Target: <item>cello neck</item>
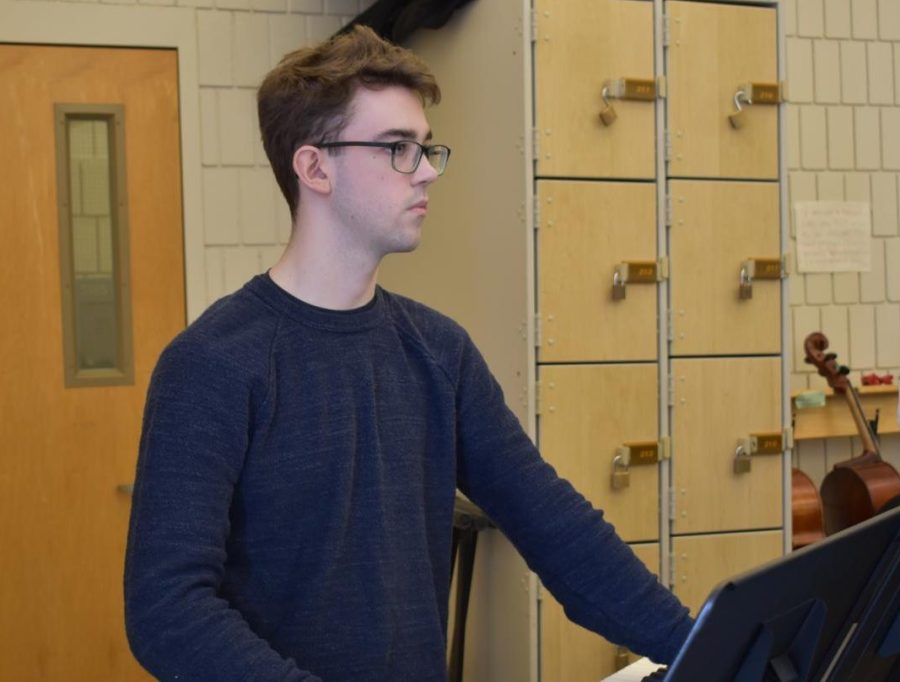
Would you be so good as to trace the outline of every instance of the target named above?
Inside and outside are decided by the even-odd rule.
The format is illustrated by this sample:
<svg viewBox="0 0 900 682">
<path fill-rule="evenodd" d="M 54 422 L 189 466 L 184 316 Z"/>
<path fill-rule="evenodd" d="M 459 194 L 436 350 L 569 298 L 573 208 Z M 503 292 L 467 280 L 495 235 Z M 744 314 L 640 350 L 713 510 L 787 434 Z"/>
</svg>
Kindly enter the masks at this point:
<svg viewBox="0 0 900 682">
<path fill-rule="evenodd" d="M 864 414 L 859 396 L 855 388 L 848 382 L 844 395 L 846 399 L 859 434 L 863 444 L 864 454 L 869 453 L 880 457 L 879 448 L 875 436 L 869 423 L 866 419 Z"/>
</svg>

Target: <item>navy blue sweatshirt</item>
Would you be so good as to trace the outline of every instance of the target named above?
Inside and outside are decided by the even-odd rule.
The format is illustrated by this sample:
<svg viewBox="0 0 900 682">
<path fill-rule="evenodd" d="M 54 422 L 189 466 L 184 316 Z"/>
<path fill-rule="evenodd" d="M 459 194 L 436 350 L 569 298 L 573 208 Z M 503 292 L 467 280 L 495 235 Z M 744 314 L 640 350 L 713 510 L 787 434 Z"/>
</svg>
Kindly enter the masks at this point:
<svg viewBox="0 0 900 682">
<path fill-rule="evenodd" d="M 686 610 L 646 569 L 598 512 L 543 460 L 504 401 L 501 389 L 462 327 L 423 305 L 378 288 L 371 304 L 353 311 L 327 311 L 300 302 L 262 275 L 215 304 L 168 346 L 158 362 L 148 393 L 137 469 L 125 570 L 126 626 L 136 658 L 159 679 L 274 682 L 444 682 L 453 500 L 457 486 L 492 518 L 575 621 L 660 662 L 671 661 L 692 625 Z"/>
</svg>

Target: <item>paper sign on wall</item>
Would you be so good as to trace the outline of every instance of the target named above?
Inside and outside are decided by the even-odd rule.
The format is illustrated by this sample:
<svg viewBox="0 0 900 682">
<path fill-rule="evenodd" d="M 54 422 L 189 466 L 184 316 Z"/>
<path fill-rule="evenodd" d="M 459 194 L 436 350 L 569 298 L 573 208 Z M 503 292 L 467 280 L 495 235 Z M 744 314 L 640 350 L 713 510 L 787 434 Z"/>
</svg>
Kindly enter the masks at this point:
<svg viewBox="0 0 900 682">
<path fill-rule="evenodd" d="M 871 267 L 871 217 L 870 204 L 865 202 L 812 201 L 794 203 L 798 268 L 799 272 L 838 272 L 869 271 Z"/>
</svg>

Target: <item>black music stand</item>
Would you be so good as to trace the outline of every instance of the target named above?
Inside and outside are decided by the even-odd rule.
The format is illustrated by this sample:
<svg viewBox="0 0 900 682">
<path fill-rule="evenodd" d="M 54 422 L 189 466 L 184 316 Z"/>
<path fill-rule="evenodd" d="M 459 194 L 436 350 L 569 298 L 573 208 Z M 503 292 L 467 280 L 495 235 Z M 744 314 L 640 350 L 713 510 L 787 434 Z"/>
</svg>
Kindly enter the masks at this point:
<svg viewBox="0 0 900 682">
<path fill-rule="evenodd" d="M 690 636 L 665 677 L 665 682 L 897 682 L 900 678 L 900 509 L 894 509 L 721 584 L 714 590 L 701 611 Z"/>
</svg>

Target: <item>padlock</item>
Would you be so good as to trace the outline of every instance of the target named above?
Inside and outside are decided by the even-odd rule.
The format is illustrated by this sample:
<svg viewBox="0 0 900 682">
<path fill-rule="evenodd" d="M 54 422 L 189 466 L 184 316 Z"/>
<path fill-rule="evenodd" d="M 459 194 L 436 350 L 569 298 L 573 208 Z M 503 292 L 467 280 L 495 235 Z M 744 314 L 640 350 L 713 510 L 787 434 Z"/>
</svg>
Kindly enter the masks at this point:
<svg viewBox="0 0 900 682">
<path fill-rule="evenodd" d="M 745 474 L 751 472 L 751 456 L 748 450 L 744 447 L 743 443 L 739 443 L 735 451 L 733 467 L 735 474 Z"/>
<path fill-rule="evenodd" d="M 627 266 L 617 265 L 613 277 L 612 296 L 613 300 L 623 300 L 626 298 Z"/>
<path fill-rule="evenodd" d="M 741 265 L 739 277 L 739 298 L 742 300 L 747 300 L 752 299 L 753 293 L 753 281 L 752 262 L 745 262 Z"/>
<path fill-rule="evenodd" d="M 630 486 L 630 472 L 628 467 L 620 455 L 616 455 L 613 460 L 613 470 L 611 483 L 613 490 L 621 490 Z"/>
<path fill-rule="evenodd" d="M 600 111 L 599 116 L 602 123 L 606 126 L 610 126 L 617 118 L 617 114 L 615 110 L 611 104 L 607 104 L 604 109 Z"/>
</svg>

